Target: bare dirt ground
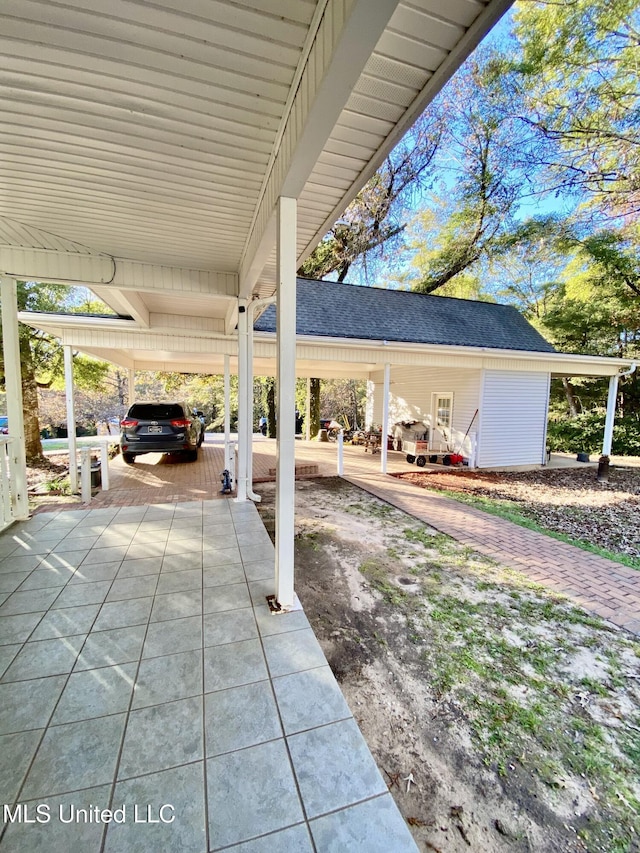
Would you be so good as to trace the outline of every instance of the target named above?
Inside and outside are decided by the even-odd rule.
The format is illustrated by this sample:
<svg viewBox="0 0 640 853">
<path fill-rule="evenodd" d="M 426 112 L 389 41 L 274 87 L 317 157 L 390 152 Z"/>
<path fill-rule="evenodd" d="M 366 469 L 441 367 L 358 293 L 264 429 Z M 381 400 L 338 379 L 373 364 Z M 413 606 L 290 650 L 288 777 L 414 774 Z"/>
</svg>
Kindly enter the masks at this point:
<svg viewBox="0 0 640 853">
<path fill-rule="evenodd" d="M 357 720 L 420 849 L 437 853 L 574 852 L 638 853 L 640 839 L 640 644 L 632 637 L 464 547 L 422 523 L 337 478 L 299 481 L 296 492 L 296 590 Z M 260 511 L 268 527 L 273 525 L 273 485 L 262 484 Z M 524 477 L 530 504 L 541 489 L 535 478 Z"/>
<path fill-rule="evenodd" d="M 473 498 L 486 498 L 511 504 L 518 512 L 545 528 L 590 542 L 614 552 L 640 558 L 640 467 L 612 467 L 608 484 L 597 483 L 594 467 L 565 469 L 548 469 L 525 472 L 486 472 L 457 469 L 449 471 L 438 470 L 409 472 L 398 476 L 424 488 L 454 492 Z"/>
</svg>

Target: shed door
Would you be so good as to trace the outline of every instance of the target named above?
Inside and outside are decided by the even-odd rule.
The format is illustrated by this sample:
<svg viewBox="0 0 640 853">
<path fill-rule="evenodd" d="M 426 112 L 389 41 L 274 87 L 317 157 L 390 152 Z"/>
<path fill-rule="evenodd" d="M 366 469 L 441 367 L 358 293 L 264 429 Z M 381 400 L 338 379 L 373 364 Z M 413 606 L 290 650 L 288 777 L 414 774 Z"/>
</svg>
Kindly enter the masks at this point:
<svg viewBox="0 0 640 853">
<path fill-rule="evenodd" d="M 452 449 L 451 444 L 453 417 L 453 392 L 447 392 L 443 393 L 437 392 L 432 395 L 431 431 L 430 432 L 430 448 L 440 452 Z"/>
</svg>

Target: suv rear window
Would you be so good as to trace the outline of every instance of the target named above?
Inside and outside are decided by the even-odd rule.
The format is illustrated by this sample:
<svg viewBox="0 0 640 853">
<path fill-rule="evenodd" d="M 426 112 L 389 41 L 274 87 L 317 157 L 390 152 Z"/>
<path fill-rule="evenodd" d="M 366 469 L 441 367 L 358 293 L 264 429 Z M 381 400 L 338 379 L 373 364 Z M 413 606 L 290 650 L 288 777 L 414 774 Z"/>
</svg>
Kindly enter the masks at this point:
<svg viewBox="0 0 640 853">
<path fill-rule="evenodd" d="M 163 403 L 145 404 L 134 404 L 129 410 L 128 417 L 135 418 L 139 420 L 166 420 L 184 418 L 185 414 L 182 406 L 178 404 Z"/>
</svg>

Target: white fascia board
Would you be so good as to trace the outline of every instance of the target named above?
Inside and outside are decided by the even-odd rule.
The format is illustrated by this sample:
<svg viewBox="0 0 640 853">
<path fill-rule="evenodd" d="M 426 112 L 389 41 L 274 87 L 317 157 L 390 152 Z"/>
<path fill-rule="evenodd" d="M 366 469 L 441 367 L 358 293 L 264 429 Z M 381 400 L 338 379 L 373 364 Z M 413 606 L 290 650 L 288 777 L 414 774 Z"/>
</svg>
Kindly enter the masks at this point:
<svg viewBox="0 0 640 853">
<path fill-rule="evenodd" d="M 353 0 L 347 5 L 341 0 L 326 0 L 322 5 L 322 14 L 316 17 L 298 67 L 292 90 L 295 94 L 289 101 L 262 187 L 240 267 L 240 298 L 249 298 L 275 243 L 275 223 L 274 214 L 279 197 L 298 198 L 377 43 L 398 5 L 399 0 Z M 346 7 L 345 19 L 340 20 Z"/>
<path fill-rule="evenodd" d="M 386 361 L 402 363 L 402 354 L 409 353 L 428 357 L 473 359 L 475 367 L 491 367 L 491 362 L 495 362 L 496 369 L 506 362 L 531 363 L 531 369 L 545 369 L 558 376 L 611 376 L 632 365 L 635 359 L 575 354 L 537 352 L 480 347 L 426 344 L 377 340 L 336 338 L 320 336 L 297 335 L 297 346 L 317 347 L 323 352 L 326 359 L 331 360 L 345 351 L 351 351 L 354 355 L 353 360 L 370 362 L 375 358 L 376 363 L 382 364 Z M 254 335 L 255 344 L 273 342 L 276 334 L 260 332 Z M 522 369 L 514 365 L 513 369 Z"/>
<path fill-rule="evenodd" d="M 150 324 L 143 329 L 132 319 L 79 315 L 48 314 L 31 312 L 19 312 L 18 319 L 25 324 L 58 336 L 78 330 L 89 330 L 94 333 L 133 332 L 182 336 L 188 333 L 194 337 L 223 339 L 227 337 L 223 334 L 222 321 L 214 318 L 180 315 L 150 314 Z"/>
<path fill-rule="evenodd" d="M 93 329 L 114 331 L 131 330 L 138 328 L 135 320 L 130 319 L 101 317 L 97 316 L 93 318 L 86 315 L 65 315 L 22 311 L 18 313 L 18 320 L 28 326 L 57 334 L 55 330 L 76 329 Z"/>
<path fill-rule="evenodd" d="M 179 335 L 148 332 L 142 332 L 138 329 L 131 331 L 113 331 L 84 328 L 59 329 L 58 337 L 65 343 L 80 349 L 85 347 L 127 350 L 135 358 L 134 352 L 144 351 L 151 353 L 199 353 L 205 355 L 237 355 L 237 343 L 236 339 L 212 336 L 202 337 L 191 335 Z"/>
</svg>

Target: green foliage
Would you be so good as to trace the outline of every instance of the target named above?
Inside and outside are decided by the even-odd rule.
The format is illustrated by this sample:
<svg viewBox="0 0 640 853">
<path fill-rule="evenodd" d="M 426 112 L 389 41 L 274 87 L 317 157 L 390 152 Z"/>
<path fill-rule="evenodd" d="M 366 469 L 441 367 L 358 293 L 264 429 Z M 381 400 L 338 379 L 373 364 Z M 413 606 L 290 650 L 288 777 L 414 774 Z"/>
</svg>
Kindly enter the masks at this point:
<svg viewBox="0 0 640 853">
<path fill-rule="evenodd" d="M 547 440 L 549 448 L 553 451 L 574 453 L 581 452 L 597 452 L 601 451 L 605 419 L 605 412 L 585 412 L 572 419 L 554 420 L 549 421 Z M 617 418 L 614 424 L 612 450 L 613 455 L 640 455 L 640 415 Z"/>
<path fill-rule="evenodd" d="M 636 142 L 640 104 L 637 68 L 639 9 L 637 0 L 565 0 L 557 3 L 535 2 L 519 4 L 515 16 L 516 34 L 521 46 L 521 55 L 513 64 L 519 72 L 519 86 L 527 123 L 539 141 L 539 148 L 532 148 L 533 160 L 552 187 L 591 196 L 591 203 L 609 211 L 628 213 L 637 212 L 640 169 L 640 148 Z"/>
</svg>

